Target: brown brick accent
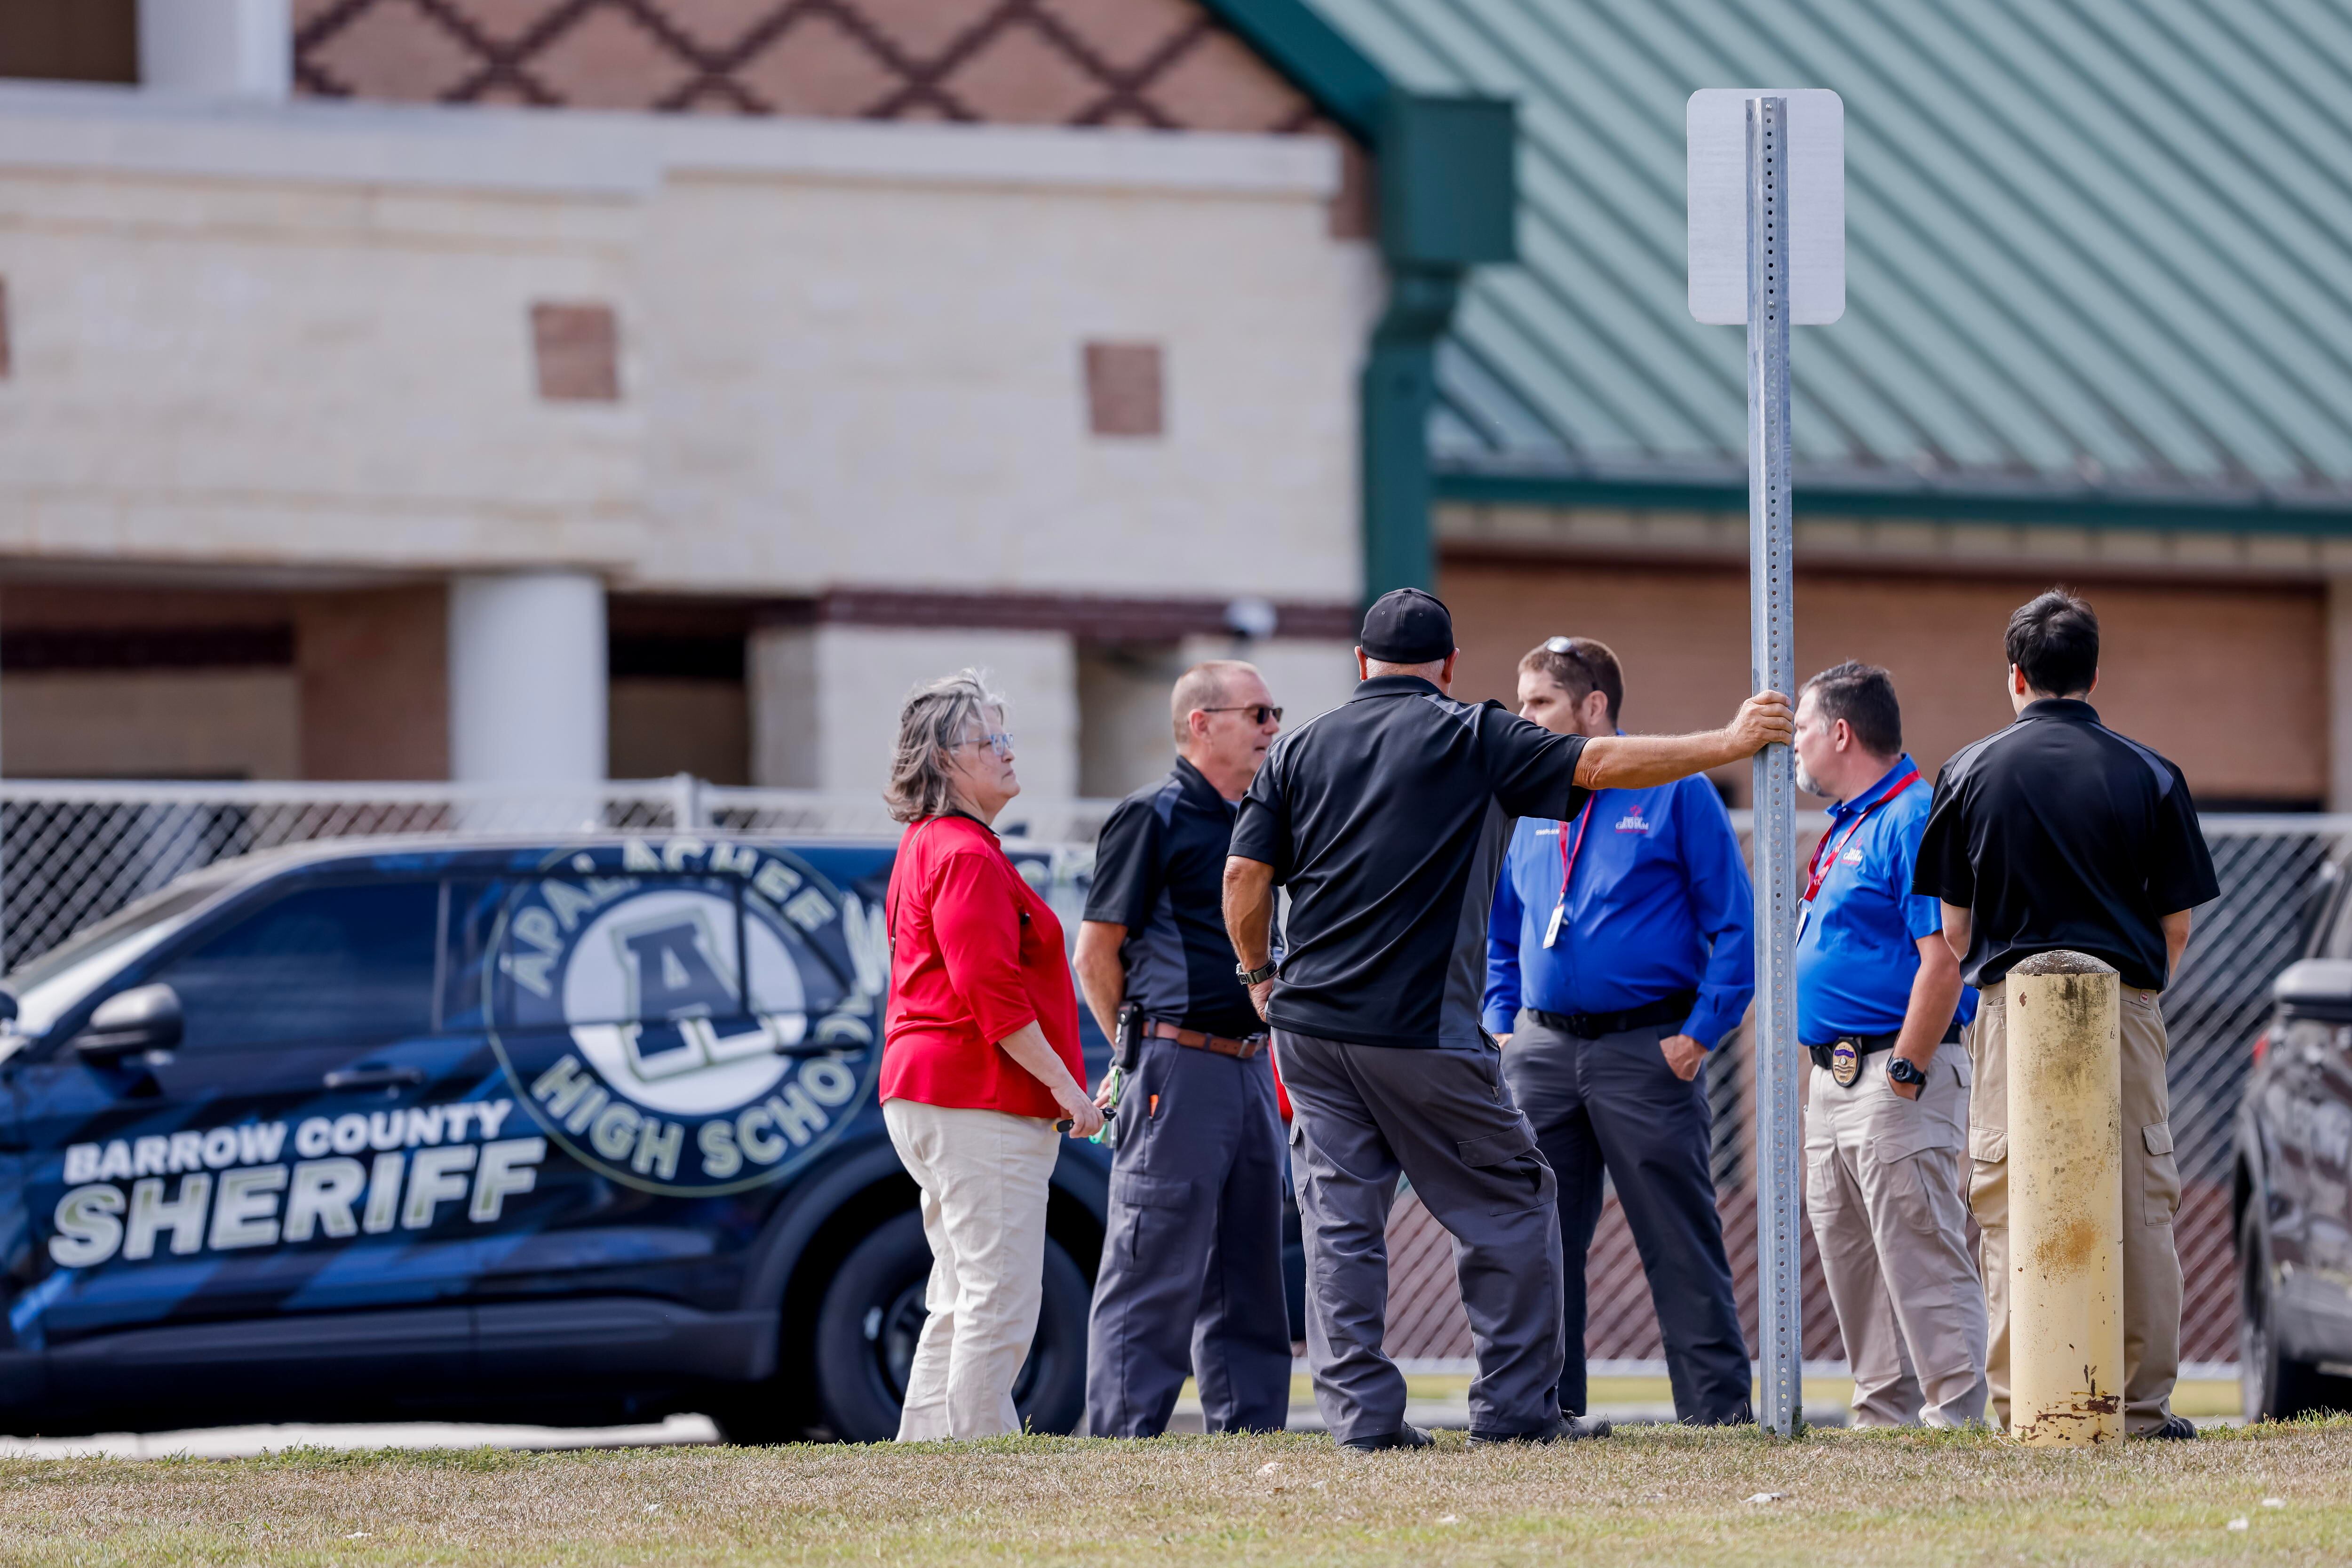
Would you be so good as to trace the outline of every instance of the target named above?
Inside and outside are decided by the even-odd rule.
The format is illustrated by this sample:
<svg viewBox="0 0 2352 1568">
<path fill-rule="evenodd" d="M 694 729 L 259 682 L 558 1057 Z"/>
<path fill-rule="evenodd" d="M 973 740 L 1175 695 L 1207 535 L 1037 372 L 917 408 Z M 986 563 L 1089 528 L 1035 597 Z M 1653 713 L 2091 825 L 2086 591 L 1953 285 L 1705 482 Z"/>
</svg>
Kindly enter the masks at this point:
<svg viewBox="0 0 2352 1568">
<path fill-rule="evenodd" d="M 1090 429 L 1096 436 L 1152 437 L 1164 434 L 1164 376 L 1162 350 L 1157 343 L 1118 343 L 1097 342 L 1085 344 L 1084 360 Z"/>
<path fill-rule="evenodd" d="M 1192 0 L 296 0 L 296 90 L 309 95 L 447 102 L 509 101 L 587 107 L 1244 131 L 1329 132 L 1307 98 Z"/>
<path fill-rule="evenodd" d="M 617 325 L 613 309 L 604 304 L 534 302 L 530 313 L 539 395 L 551 401 L 618 401 L 619 395 Z"/>
<path fill-rule="evenodd" d="M 2200 797 L 2305 804 L 2327 795 L 2324 599 L 2318 585 L 2199 585 L 2069 580 L 2090 599 L 2103 621 L 2103 677 L 2094 701 L 2108 723 L 2179 762 Z M 1514 700 L 1517 658 L 1548 635 L 1595 636 L 1617 651 L 1625 668 L 1627 730 L 1664 733 L 1711 727 L 1726 721 L 1748 689 L 1749 612 L 1745 572 L 1610 564 L 1448 561 L 1441 581 L 1465 649 L 1457 695 Z M 2049 581 L 1801 573 L 1797 587 L 1798 668 L 1805 677 L 1851 657 L 1887 667 L 1896 681 L 1911 753 L 1930 774 L 1956 750 L 2010 721 L 2002 641 L 2008 615 Z M 1744 801 L 1748 777 L 1744 765 L 1721 775 Z"/>
</svg>

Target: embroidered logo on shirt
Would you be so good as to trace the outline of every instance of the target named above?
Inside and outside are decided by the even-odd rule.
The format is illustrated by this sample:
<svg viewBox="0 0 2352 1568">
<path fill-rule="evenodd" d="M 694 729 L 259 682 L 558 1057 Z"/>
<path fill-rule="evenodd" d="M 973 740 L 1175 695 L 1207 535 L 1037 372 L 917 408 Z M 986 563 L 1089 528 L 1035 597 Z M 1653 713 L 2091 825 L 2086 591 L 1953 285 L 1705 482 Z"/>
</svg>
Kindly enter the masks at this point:
<svg viewBox="0 0 2352 1568">
<path fill-rule="evenodd" d="M 1863 850 L 1857 847 L 1846 850 L 1840 858 L 1842 863 L 1850 867 L 1860 867 L 1864 862 Z"/>
<path fill-rule="evenodd" d="M 1616 822 L 1613 829 L 1619 833 L 1638 833 L 1647 835 L 1651 830 L 1651 825 L 1643 818 L 1637 808 L 1630 811 Z"/>
</svg>

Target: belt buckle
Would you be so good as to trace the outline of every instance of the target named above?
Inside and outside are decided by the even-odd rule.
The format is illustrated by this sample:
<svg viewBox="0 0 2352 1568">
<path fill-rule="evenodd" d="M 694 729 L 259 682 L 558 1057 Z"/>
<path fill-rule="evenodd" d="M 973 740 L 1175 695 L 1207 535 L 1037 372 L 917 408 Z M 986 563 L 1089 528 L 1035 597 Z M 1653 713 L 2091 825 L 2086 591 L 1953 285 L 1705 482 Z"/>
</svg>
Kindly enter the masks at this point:
<svg viewBox="0 0 2352 1568">
<path fill-rule="evenodd" d="M 1833 1042 L 1831 1053 L 1831 1074 L 1834 1082 L 1841 1088 L 1850 1087 L 1859 1079 L 1862 1064 L 1861 1055 L 1853 1039 L 1850 1037 L 1840 1037 Z"/>
</svg>

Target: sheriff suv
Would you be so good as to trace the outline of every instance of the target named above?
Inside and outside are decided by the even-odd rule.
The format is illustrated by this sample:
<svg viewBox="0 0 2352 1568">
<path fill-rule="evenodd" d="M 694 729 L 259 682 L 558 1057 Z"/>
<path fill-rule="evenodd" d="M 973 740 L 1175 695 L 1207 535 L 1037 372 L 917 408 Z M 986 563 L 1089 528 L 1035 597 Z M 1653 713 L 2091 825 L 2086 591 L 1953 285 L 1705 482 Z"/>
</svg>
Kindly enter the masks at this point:
<svg viewBox="0 0 2352 1568">
<path fill-rule="evenodd" d="M 306 847 L 215 864 L 87 931 L 9 975 L 0 1041 L 0 1213 L 6 1238 L 0 1427 L 28 1435 L 255 1422 L 461 1417 L 591 1425 L 703 1411 L 737 1441 L 892 1436 L 930 1265 L 914 1200 L 875 1102 L 887 952 L 879 916 L 892 848 L 672 836 L 509 844 L 422 839 Z M 1042 1321 L 1015 1398 L 1037 1430 L 1069 1431 L 1082 1414 L 1086 1315 L 1106 1203 L 1107 1157 L 1066 1142 L 1053 1184 Z M 1025 874 L 1048 888 L 1064 872 L 1055 852 L 1012 849 Z M 1101 1069 L 1104 1044 L 1088 1024 L 1090 1067 Z"/>
<path fill-rule="evenodd" d="M 2273 984 L 2272 1016 L 2254 1047 L 2254 1059 L 2236 1119 L 2234 1193 L 2240 1280 L 2241 1370 L 2247 1418 L 2283 1418 L 2317 1410 L 2352 1410 L 2352 878 L 2332 876 L 2302 957 Z"/>
</svg>

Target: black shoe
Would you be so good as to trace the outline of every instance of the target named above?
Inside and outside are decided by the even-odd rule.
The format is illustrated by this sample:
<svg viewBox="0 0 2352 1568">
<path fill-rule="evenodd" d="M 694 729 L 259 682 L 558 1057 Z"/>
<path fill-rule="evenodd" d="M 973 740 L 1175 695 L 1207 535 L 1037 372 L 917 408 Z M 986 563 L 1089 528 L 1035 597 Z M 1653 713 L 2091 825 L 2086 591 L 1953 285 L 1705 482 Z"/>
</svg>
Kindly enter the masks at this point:
<svg viewBox="0 0 2352 1568">
<path fill-rule="evenodd" d="M 2198 1439 L 2200 1435 L 2193 1422 L 2184 1416 L 2174 1415 L 2168 1417 L 2164 1425 L 2155 1429 L 2134 1436 L 2143 1440 L 2158 1440 L 2179 1441 Z"/>
<path fill-rule="evenodd" d="M 1406 1422 L 1395 1432 L 1376 1436 L 1349 1439 L 1339 1446 L 1354 1452 L 1368 1453 L 1395 1449 L 1424 1448 L 1433 1446 L 1433 1438 L 1425 1431 Z"/>
<path fill-rule="evenodd" d="M 1612 1430 L 1612 1423 L 1605 1419 L 1591 1422 L 1564 1413 L 1558 1420 L 1540 1428 L 1517 1434 L 1482 1434 L 1473 1430 L 1468 1438 L 1470 1446 L 1489 1446 L 1511 1444 L 1541 1445 L 1608 1437 Z"/>
</svg>

